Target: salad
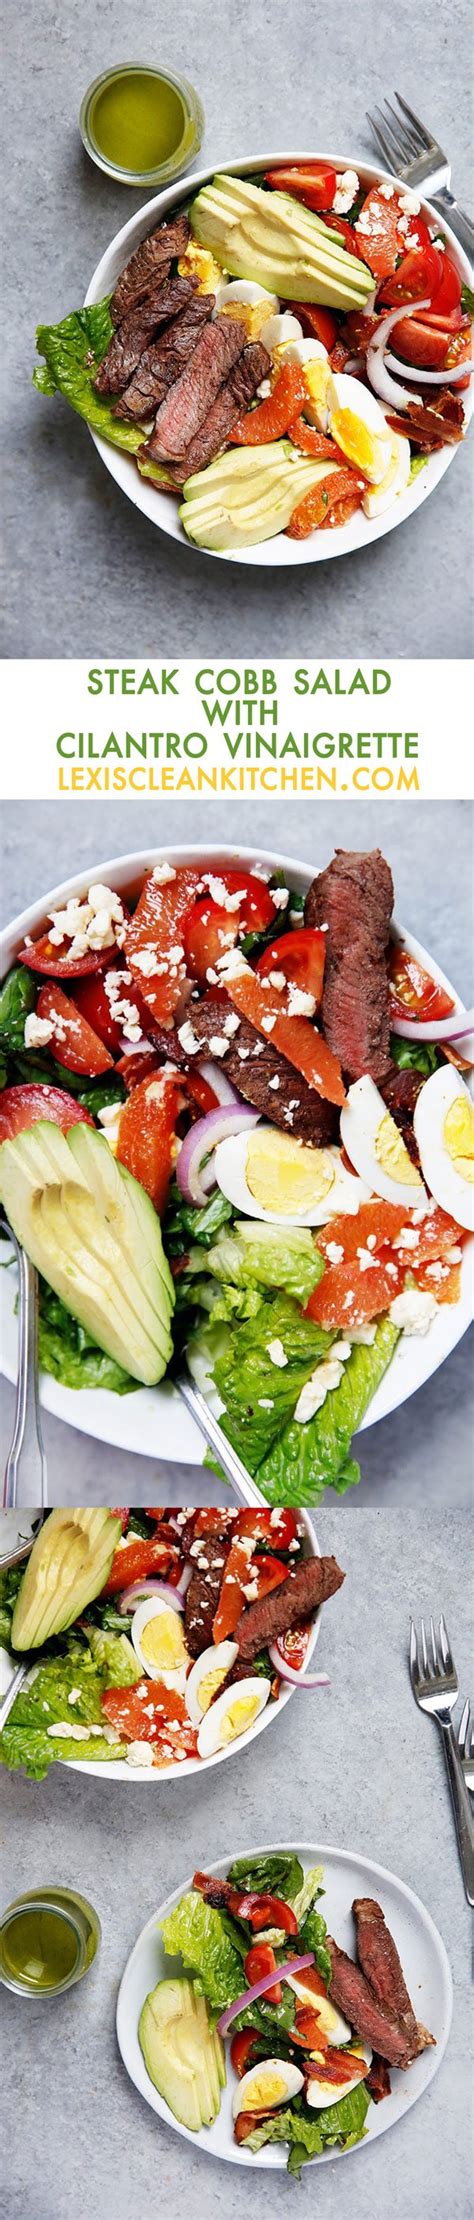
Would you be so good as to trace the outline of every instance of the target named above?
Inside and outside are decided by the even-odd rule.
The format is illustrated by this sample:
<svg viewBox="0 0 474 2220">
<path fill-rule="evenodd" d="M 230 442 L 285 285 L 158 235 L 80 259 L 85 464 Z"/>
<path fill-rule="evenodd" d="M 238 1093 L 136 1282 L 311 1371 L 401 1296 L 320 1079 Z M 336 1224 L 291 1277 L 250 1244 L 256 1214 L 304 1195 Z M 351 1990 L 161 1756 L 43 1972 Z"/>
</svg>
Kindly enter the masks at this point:
<svg viewBox="0 0 474 2220">
<path fill-rule="evenodd" d="M 415 2018 L 396 1945 L 377 1900 L 357 1897 L 352 1905 L 357 1958 L 350 1957 L 328 1933 L 320 1902 L 325 1887 L 321 1864 L 305 1870 L 297 1854 L 279 1848 L 236 1859 L 225 1877 L 197 1871 L 191 1887 L 160 1923 L 165 1953 L 182 1969 L 159 1981 L 142 2006 L 138 2033 L 147 2073 L 177 2121 L 197 2134 L 216 2120 L 229 2074 L 233 2138 L 253 2155 L 275 2140 L 289 2146 L 288 2171 L 299 2176 L 303 2164 L 331 2147 L 348 2151 L 370 2131 L 371 2107 L 390 2097 L 392 2069 L 405 2071 L 435 2039 Z"/>
<path fill-rule="evenodd" d="M 224 1431 L 269 1503 L 315 1503 L 328 1483 L 341 1492 L 359 1477 L 351 1442 L 403 1334 L 428 1334 L 441 1306 L 459 1301 L 463 1244 L 473 1226 L 472 1105 L 466 1079 L 472 1059 L 473 1020 L 410 951 L 392 924 L 393 885 L 388 862 L 376 851 L 339 851 L 302 896 L 267 866 L 157 862 L 125 898 L 95 881 L 50 914 L 39 937 L 28 936 L 0 993 L 0 1194 L 8 1220 L 41 1275 L 40 1363 L 67 1387 L 105 1386 L 120 1394 L 160 1381 L 183 1351 L 199 1386 L 215 1398 Z"/>
<path fill-rule="evenodd" d="M 174 1512 L 158 1507 L 150 1510 L 56 1509 L 46 1517 L 26 1565 L 15 1565 L 0 1574 L 0 1642 L 14 1665 L 27 1653 L 33 1661 L 0 1736 L 0 1762 L 39 1781 L 55 1760 L 116 1764 L 140 1771 L 164 1770 L 224 1755 L 297 1685 L 311 1689 L 327 1684 L 327 1675 L 305 1671 L 314 1641 L 315 1615 L 345 1579 L 335 1559 L 313 1554 L 308 1528 L 293 1510 L 234 1511 L 212 1507 Z"/>
<path fill-rule="evenodd" d="M 432 453 L 463 438 L 465 395 L 472 370 L 471 295 L 462 282 L 438 219 L 428 220 L 416 195 L 388 179 L 368 183 L 356 172 L 311 160 L 278 165 L 258 177 L 219 173 L 203 185 L 193 200 L 146 236 L 121 273 L 111 295 L 37 331 L 37 346 L 44 360 L 33 381 L 46 397 L 60 391 L 98 434 L 135 457 L 139 474 L 178 501 L 184 533 L 196 546 L 221 553 L 262 543 L 283 532 L 300 542 L 316 531 L 339 528 L 360 508 L 369 520 L 395 505 Z"/>
</svg>

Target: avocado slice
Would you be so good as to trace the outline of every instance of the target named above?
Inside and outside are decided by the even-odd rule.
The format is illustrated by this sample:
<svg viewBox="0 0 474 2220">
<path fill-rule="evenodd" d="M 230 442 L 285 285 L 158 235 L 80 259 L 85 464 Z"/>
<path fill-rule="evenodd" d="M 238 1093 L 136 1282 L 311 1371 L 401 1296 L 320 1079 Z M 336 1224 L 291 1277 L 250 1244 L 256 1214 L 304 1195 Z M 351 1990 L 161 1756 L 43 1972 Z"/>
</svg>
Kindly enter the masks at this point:
<svg viewBox="0 0 474 2220">
<path fill-rule="evenodd" d="M 338 467 L 332 461 L 307 459 L 293 447 L 290 441 L 284 440 L 259 447 L 232 450 L 189 479 L 183 489 L 184 500 L 179 512 L 187 536 L 199 546 L 222 552 L 238 547 L 258 544 L 285 530 L 296 507 L 309 491 Z"/>
<path fill-rule="evenodd" d="M 151 1386 L 164 1375 L 173 1350 L 170 1329 L 174 1300 L 173 1285 L 163 1250 L 159 1220 L 147 1195 L 125 1168 L 115 1162 L 104 1138 L 87 1127 L 73 1127 L 67 1136 L 57 1127 L 41 1120 L 35 1127 L 0 1146 L 0 1194 L 14 1231 L 39 1271 L 95 1341 L 137 1380 Z M 77 1145 L 77 1135 L 86 1136 L 86 1146 Z"/>
<path fill-rule="evenodd" d="M 11 1632 L 12 1649 L 22 1651 L 39 1647 L 52 1636 L 65 1630 L 99 1594 L 106 1582 L 121 1533 L 121 1518 L 109 1509 L 101 1508 L 56 1509 L 51 1512 L 36 1539 L 24 1573 L 14 1609 Z"/>
<path fill-rule="evenodd" d="M 330 231 L 318 216 L 283 192 L 265 192 L 246 179 L 218 174 L 198 194 L 189 212 L 192 231 L 199 243 L 211 251 L 224 269 L 234 277 L 253 280 L 284 299 L 296 299 L 326 305 L 342 311 L 363 307 L 373 289 L 373 274 L 358 257 L 347 252 L 339 233 Z"/>
<path fill-rule="evenodd" d="M 198 2133 L 202 2127 L 212 2125 L 220 2107 L 220 2091 L 225 2085 L 226 2075 L 223 2045 L 217 2031 L 210 2028 L 205 2000 L 196 1990 L 192 1981 L 182 1978 L 161 1981 L 145 2000 L 140 2017 L 138 2033 L 147 2071 L 154 2085 L 164 2098 L 175 2118 L 190 2131 Z"/>
</svg>

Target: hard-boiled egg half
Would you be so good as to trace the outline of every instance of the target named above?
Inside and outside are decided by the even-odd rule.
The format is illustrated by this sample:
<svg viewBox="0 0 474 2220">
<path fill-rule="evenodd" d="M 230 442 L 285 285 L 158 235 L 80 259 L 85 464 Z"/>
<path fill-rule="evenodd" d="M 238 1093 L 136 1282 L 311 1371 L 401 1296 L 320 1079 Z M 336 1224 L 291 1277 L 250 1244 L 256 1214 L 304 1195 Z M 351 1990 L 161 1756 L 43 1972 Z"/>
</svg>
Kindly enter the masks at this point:
<svg viewBox="0 0 474 2220">
<path fill-rule="evenodd" d="M 224 1641 L 205 1650 L 194 1663 L 186 1683 L 185 1692 L 186 1705 L 193 1725 L 198 1728 L 204 1715 L 216 1697 L 218 1690 L 230 1671 L 238 1654 L 237 1645 L 229 1641 Z"/>
<path fill-rule="evenodd" d="M 190 1659 L 185 1642 L 182 1615 L 163 1599 L 148 1597 L 136 1608 L 131 1625 L 131 1638 L 136 1654 L 143 1669 L 152 1678 L 162 1680 L 166 1686 L 182 1692 Z"/>
<path fill-rule="evenodd" d="M 281 364 L 291 363 L 299 365 L 304 371 L 307 395 L 304 406 L 304 413 L 312 423 L 324 428 L 327 420 L 327 391 L 331 376 L 328 354 L 322 343 L 311 337 L 304 338 L 300 330 L 300 336 L 286 332 L 278 343 L 278 359 Z M 281 322 L 287 322 L 282 317 Z"/>
<path fill-rule="evenodd" d="M 389 463 L 384 477 L 364 493 L 361 505 L 364 512 L 369 518 L 377 517 L 389 506 L 396 497 L 405 491 L 409 481 L 411 465 L 411 451 L 408 439 L 394 433 L 390 433 L 391 454 Z"/>
<path fill-rule="evenodd" d="M 270 344 L 264 338 L 264 332 L 270 319 L 275 319 L 279 304 L 277 296 L 263 288 L 255 282 L 246 279 L 234 280 L 222 279 L 222 273 L 220 282 L 215 289 L 216 293 L 216 315 L 224 313 L 235 319 L 241 319 L 245 324 L 248 339 L 262 339 L 265 345 Z"/>
<path fill-rule="evenodd" d="M 303 2088 L 303 2074 L 301 2070 L 286 2060 L 269 2058 L 249 2069 L 240 2080 L 234 2092 L 232 2107 L 233 2119 L 237 2119 L 242 2112 L 253 2113 L 257 2116 L 293 2099 Z"/>
<path fill-rule="evenodd" d="M 348 2043 L 351 2037 L 351 2028 L 332 2002 L 326 1991 L 320 1994 L 319 1987 L 311 1986 L 311 1974 L 309 1970 L 307 1975 L 288 1976 L 288 1982 L 299 2002 L 310 2008 L 316 2015 L 320 2024 L 322 2037 L 327 2044 L 339 2046 Z"/>
<path fill-rule="evenodd" d="M 198 1753 L 201 1758 L 208 1758 L 228 1747 L 251 1728 L 265 1707 L 271 1692 L 270 1680 L 255 1676 L 249 1676 L 226 1689 L 210 1706 L 202 1719 L 198 1734 Z"/>
<path fill-rule="evenodd" d="M 217 1146 L 215 1161 L 216 1178 L 221 1191 L 240 1213 L 269 1222 L 306 1226 L 323 1224 L 333 1214 L 342 1210 L 354 1215 L 371 1191 L 359 1178 L 345 1170 L 338 1147 L 311 1149 L 271 1125 L 262 1123 L 251 1131 L 230 1137 Z"/>
<path fill-rule="evenodd" d="M 359 380 L 346 373 L 333 374 L 329 370 L 322 390 L 320 404 L 315 402 L 316 420 L 323 431 L 330 434 L 349 462 L 361 471 L 370 483 L 379 486 L 385 479 L 390 466 L 392 453 L 392 436 L 388 430 L 383 412 L 374 395 Z"/>
<path fill-rule="evenodd" d="M 337 2083 L 330 2079 L 325 2080 L 324 2053 L 322 2053 L 320 2075 L 308 2079 L 306 2086 L 306 2100 L 310 2108 L 321 2109 L 337 2104 L 353 2090 L 366 2075 L 371 2063 L 372 2051 L 365 2045 L 355 2045 L 347 2055 L 347 2078 L 342 2079 Z"/>
<path fill-rule="evenodd" d="M 369 1183 L 371 1190 L 385 1200 L 411 1208 L 426 1200 L 425 1190 L 418 1169 L 412 1162 L 400 1132 L 373 1080 L 367 1074 L 350 1086 L 340 1117 L 340 1127 L 343 1144 L 359 1175 Z"/>
<path fill-rule="evenodd" d="M 419 1094 L 414 1113 L 414 1129 L 424 1175 L 435 1201 L 463 1227 L 474 1233 L 474 1109 L 468 1090 L 458 1071 L 450 1063 L 441 1066 L 424 1084 Z"/>
</svg>

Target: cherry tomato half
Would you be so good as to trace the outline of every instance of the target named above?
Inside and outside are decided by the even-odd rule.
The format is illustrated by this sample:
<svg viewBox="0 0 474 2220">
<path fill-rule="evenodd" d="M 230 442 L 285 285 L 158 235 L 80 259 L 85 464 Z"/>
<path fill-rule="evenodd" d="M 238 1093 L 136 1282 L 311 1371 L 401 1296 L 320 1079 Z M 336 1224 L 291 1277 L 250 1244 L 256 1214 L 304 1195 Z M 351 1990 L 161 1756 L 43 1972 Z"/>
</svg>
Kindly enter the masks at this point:
<svg viewBox="0 0 474 2220">
<path fill-rule="evenodd" d="M 117 950 L 113 947 L 96 952 L 92 951 L 75 958 L 63 951 L 52 943 L 47 932 L 35 942 L 19 951 L 17 960 L 33 971 L 59 979 L 68 978 L 77 978 L 102 971 L 113 961 L 117 961 Z"/>
<path fill-rule="evenodd" d="M 393 1010 L 402 1016 L 408 1013 L 422 1021 L 439 1020 L 451 1014 L 455 1007 L 454 1000 L 443 987 L 439 986 L 410 952 L 395 944 L 390 959 L 390 980 L 392 992 Z"/>
<path fill-rule="evenodd" d="M 13 1138 L 22 1131 L 27 1131 L 40 1120 L 55 1124 L 66 1133 L 73 1125 L 84 1122 L 93 1127 L 94 1122 L 88 1111 L 74 1100 L 67 1092 L 53 1086 L 26 1083 L 3 1090 L 0 1096 L 0 1143 Z"/>
<path fill-rule="evenodd" d="M 334 168 L 316 163 L 301 163 L 271 170 L 266 173 L 266 183 L 275 190 L 292 195 L 315 212 L 332 208 L 336 188 L 337 176 Z"/>
<path fill-rule="evenodd" d="M 323 983 L 326 945 L 326 936 L 317 929 L 302 927 L 283 935 L 269 946 L 259 959 L 256 967 L 258 974 L 265 977 L 275 971 L 284 973 L 286 979 L 313 995 L 316 1004 L 320 1001 Z"/>
<path fill-rule="evenodd" d="M 260 1943 L 252 1946 L 247 1954 L 244 1963 L 244 1971 L 250 1988 L 270 1973 L 276 1971 L 276 1961 L 274 1951 L 271 1945 L 267 1943 Z M 281 1983 L 277 1981 L 274 1986 L 265 1992 L 265 2000 L 272 2005 L 277 2005 L 281 2002 L 282 1992 Z"/>
<path fill-rule="evenodd" d="M 51 1052 L 64 1067 L 79 1075 L 96 1077 L 114 1065 L 112 1056 L 84 1016 L 80 1013 L 75 1004 L 57 983 L 44 986 L 39 993 L 37 1012 L 39 1019 L 49 1022 L 54 1028 L 50 1044 Z"/>
<path fill-rule="evenodd" d="M 427 298 L 433 303 L 440 287 L 443 273 L 443 257 L 431 243 L 425 247 L 411 247 L 403 257 L 401 262 L 383 286 L 379 298 L 384 305 L 390 306 Z"/>
</svg>

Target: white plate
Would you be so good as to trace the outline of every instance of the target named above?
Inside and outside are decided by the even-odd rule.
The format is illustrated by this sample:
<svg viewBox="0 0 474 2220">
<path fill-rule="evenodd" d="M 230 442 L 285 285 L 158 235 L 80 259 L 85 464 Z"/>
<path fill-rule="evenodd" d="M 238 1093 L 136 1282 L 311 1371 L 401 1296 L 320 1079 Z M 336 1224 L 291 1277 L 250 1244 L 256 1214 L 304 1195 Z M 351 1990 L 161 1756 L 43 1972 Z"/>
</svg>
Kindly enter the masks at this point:
<svg viewBox="0 0 474 2220">
<path fill-rule="evenodd" d="M 426 2049 L 406 2072 L 390 2069 L 391 2095 L 379 2105 L 370 2104 L 368 2136 L 356 2149 L 363 2149 L 404 2116 L 429 2085 L 440 2066 L 449 2035 L 453 2004 L 451 1971 L 443 1942 L 427 1910 L 410 1888 L 386 1869 L 353 1853 L 328 1846 L 303 1844 L 263 1845 L 263 1849 L 295 1849 L 305 1871 L 321 1862 L 325 1871 L 325 1896 L 320 1900 L 323 1914 L 340 1947 L 354 1955 L 354 1933 L 350 1907 L 355 1896 L 375 1896 L 381 1905 L 397 1946 L 416 2015 L 436 2037 L 436 2047 Z M 193 2135 L 175 2119 L 148 2076 L 138 2038 L 138 2021 L 145 1998 L 163 1976 L 183 1971 L 181 1961 L 166 1957 L 157 1923 L 175 1907 L 183 1893 L 193 1885 L 189 1876 L 156 1912 L 143 1929 L 127 1963 L 119 1993 L 117 2011 L 117 2035 L 123 2062 L 139 2093 L 166 2124 L 208 2155 L 251 2168 L 287 2168 L 288 2147 L 271 2144 L 255 2155 L 233 2141 L 231 2105 L 235 2081 L 226 2044 L 228 2083 L 223 2093 L 220 2113 L 212 2128 Z M 224 1878 L 234 1858 L 245 1854 L 241 1849 L 205 1869 Z M 319 2165 L 350 2154 L 333 2148 L 309 2163 Z"/>
<path fill-rule="evenodd" d="M 123 1449 L 184 1464 L 200 1464 L 204 1455 L 203 1439 L 180 1398 L 167 1383 L 120 1397 L 104 1390 L 71 1390 L 54 1381 L 50 1375 L 41 1375 L 41 1399 L 45 1408 L 77 1429 Z M 384 1418 L 429 1379 L 459 1341 L 470 1323 L 472 1312 L 471 1266 L 472 1240 L 463 1249 L 462 1288 L 459 1304 L 441 1307 L 426 1336 L 402 1336 L 393 1359 L 363 1419 L 360 1431 Z M 164 857 L 175 865 L 207 862 L 218 869 L 237 862 L 251 870 L 259 862 L 271 869 L 283 869 L 296 890 L 305 894 L 319 865 L 315 860 L 313 871 L 292 857 L 246 846 L 201 845 L 152 848 L 109 859 L 94 866 L 95 877 L 123 892 L 143 879 L 144 872 Z M 0 937 L 0 978 L 12 964 L 27 932 L 37 936 L 51 910 L 63 907 L 69 897 L 83 892 L 88 873 L 83 869 L 22 913 Z M 0 1302 L 2 1318 L 0 1366 L 10 1381 L 17 1377 L 17 1331 L 15 1314 L 16 1276 L 13 1268 L 0 1275 Z M 396 932 L 417 959 L 454 998 L 459 1011 L 464 1007 L 450 981 L 415 936 L 398 924 Z"/>
<path fill-rule="evenodd" d="M 407 518 L 434 489 L 453 460 L 457 448 L 453 444 L 435 453 L 407 490 L 382 516 L 369 520 L 360 510 L 344 525 L 324 534 L 316 531 L 304 542 L 291 541 L 283 534 L 256 546 L 221 553 L 193 548 L 193 553 L 219 560 L 274 568 L 323 561 L 369 546 Z M 216 174 L 216 164 L 184 180 L 178 190 L 175 184 L 150 200 L 119 230 L 102 257 L 89 283 L 85 306 L 101 300 L 112 291 L 127 260 L 146 235 L 173 210 L 188 202 Z M 160 529 L 189 549 L 192 545 L 182 529 L 176 500 L 140 477 L 135 460 L 92 431 L 94 443 L 111 476 L 134 505 Z M 342 172 L 354 166 L 367 187 L 375 182 L 395 182 L 385 171 L 354 156 L 301 152 L 273 152 L 219 163 L 219 170 L 240 175 L 256 174 L 285 163 L 321 160 Z M 442 227 L 448 241 L 452 257 L 464 282 L 470 285 L 471 275 L 468 261 L 444 217 Z M 427 201 L 422 202 L 425 219 L 439 226 L 439 216 Z M 471 390 L 463 397 L 467 419 L 471 415 L 474 398 Z"/>
<path fill-rule="evenodd" d="M 158 1788 L 164 1781 L 174 1781 L 191 1776 L 201 1776 L 204 1772 L 244 1749 L 277 1717 L 295 1693 L 295 1687 L 281 1684 L 281 1692 L 276 1702 L 270 1700 L 255 1722 L 237 1741 L 205 1760 L 192 1757 L 158 1768 L 131 1766 L 125 1760 L 109 1761 L 62 1760 L 58 1757 L 55 1762 L 75 1772 L 86 1774 L 107 1785 L 125 1781 L 130 1785 L 143 1781 Z M 13 1660 L 10 1653 L 0 1647 L 0 1698 L 7 1690 L 18 1661 L 18 1656 Z M 305 1556 L 321 1556 L 320 1548 L 308 1513 L 303 1509 L 297 1513 L 306 1533 Z M 306 1660 L 308 1665 L 319 1637 L 322 1606 L 315 1615 L 308 1644 Z M 26 1513 L 24 1524 L 29 1520 Z M 1 1517 L 0 1513 L 0 1540 L 1 1536 Z"/>
</svg>

